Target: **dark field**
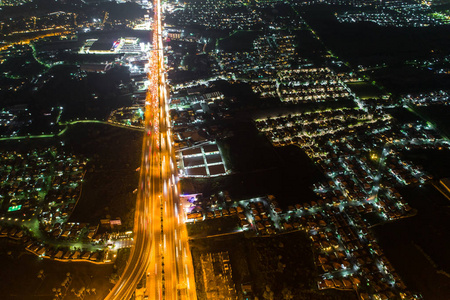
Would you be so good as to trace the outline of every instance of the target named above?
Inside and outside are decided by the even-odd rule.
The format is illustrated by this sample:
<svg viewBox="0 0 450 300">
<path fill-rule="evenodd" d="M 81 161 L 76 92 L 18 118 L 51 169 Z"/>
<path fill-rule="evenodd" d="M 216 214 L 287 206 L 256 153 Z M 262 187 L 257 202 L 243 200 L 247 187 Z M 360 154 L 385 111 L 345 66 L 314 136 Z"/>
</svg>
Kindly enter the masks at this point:
<svg viewBox="0 0 450 300">
<path fill-rule="evenodd" d="M 3 300 L 21 300 L 25 299 L 36 300 L 44 300 L 53 299 L 52 288 L 60 288 L 62 283 L 65 279 L 68 272 L 71 274 L 72 282 L 69 286 L 65 299 L 68 300 L 74 300 L 78 298 L 71 292 L 73 287 L 76 291 L 83 287 L 91 289 L 96 288 L 96 294 L 87 295 L 84 299 L 88 300 L 103 299 L 113 285 L 109 283 L 109 277 L 113 269 L 113 264 L 103 265 L 99 265 L 81 262 L 74 263 L 60 262 L 39 258 L 24 251 L 23 247 L 5 239 L 0 239 L 0 263 L 2 267 L 0 269 L 0 298 Z M 45 276 L 44 281 L 36 277 L 42 269 Z"/>
<path fill-rule="evenodd" d="M 310 245 L 310 241 L 304 232 L 294 232 L 289 234 L 280 235 L 275 237 L 257 238 L 245 238 L 243 234 L 236 234 L 214 238 L 202 239 L 197 239 L 190 242 L 192 250 L 196 275 L 197 288 L 201 291 L 203 287 L 200 268 L 200 254 L 205 253 L 211 253 L 227 251 L 230 256 L 233 280 L 237 291 L 241 290 L 240 284 L 251 283 L 253 293 L 261 299 L 264 292 L 268 287 L 274 294 L 274 299 L 283 299 L 283 295 L 289 293 L 296 299 L 321 300 L 357 300 L 356 294 L 352 292 L 330 291 L 319 292 L 315 286 L 315 279 L 316 273 Z"/>
<path fill-rule="evenodd" d="M 326 52 L 327 50 L 321 41 L 317 39 L 312 32 L 308 28 L 303 30 L 297 30 L 293 31 L 296 37 L 295 44 L 296 48 L 296 52 L 299 57 L 308 59 L 310 61 L 319 65 L 324 62 L 324 57 L 327 53 Z"/>
<path fill-rule="evenodd" d="M 412 161 L 416 164 L 420 165 L 436 179 L 438 180 L 445 177 L 450 177 L 450 151 L 445 149 L 441 150 L 435 149 L 427 149 L 423 150 L 418 150 L 404 151 L 403 154 L 405 158 Z"/>
<path fill-rule="evenodd" d="M 356 96 L 362 99 L 373 98 L 379 98 L 383 95 L 386 94 L 376 86 L 371 84 L 367 82 L 355 82 L 353 83 L 347 83 L 348 87 L 356 94 Z"/>
<path fill-rule="evenodd" d="M 303 6 L 299 11 L 308 23 L 316 32 L 320 38 L 338 59 L 348 62 L 355 68 L 360 65 L 367 67 L 375 67 L 374 69 L 365 73 L 388 91 L 394 93 L 406 93 L 431 91 L 435 89 L 446 89 L 450 83 L 450 76 L 436 73 L 423 67 L 417 68 L 407 65 L 408 61 L 436 58 L 438 60 L 450 54 L 450 41 L 448 37 L 450 33 L 450 26 L 424 27 L 383 27 L 370 22 L 364 22 L 352 24 L 348 23 L 339 23 L 334 14 L 353 9 L 348 6 L 318 5 Z"/>
<path fill-rule="evenodd" d="M 224 217 L 205 220 L 200 222 L 192 223 L 187 223 L 187 229 L 189 237 L 192 238 L 205 237 L 211 235 L 215 235 L 225 233 L 238 231 L 239 227 L 240 228 L 238 216 L 227 216 L 229 217 Z"/>
<path fill-rule="evenodd" d="M 427 121 L 429 121 L 435 126 L 444 134 L 448 137 L 450 136 L 450 106 L 438 105 L 431 105 L 433 106 L 421 107 L 416 107 L 415 110 Z"/>
<path fill-rule="evenodd" d="M 83 156 L 89 159 L 86 170 L 87 170 L 82 186 L 82 194 L 69 221 L 97 224 L 101 218 L 109 216 L 113 218 L 120 217 L 125 228 L 132 229 L 136 194 L 132 193 L 138 185 L 139 172 L 135 171 L 141 164 L 142 132 L 138 131 L 114 127 L 109 125 L 90 123 L 82 124 L 70 125 L 65 134 L 59 138 L 37 139 L 2 142 L 0 146 L 4 149 L 27 151 L 35 148 L 57 146 L 61 141 L 65 142 L 62 148 L 65 152 Z"/>
<path fill-rule="evenodd" d="M 424 187 L 406 188 L 399 190 L 403 197 L 419 212 L 416 216 L 375 227 L 374 230 L 381 246 L 386 255 L 410 289 L 421 293 L 425 299 L 447 300 L 450 293 L 450 278 L 436 271 L 442 270 L 448 273 L 450 269 L 450 262 L 447 244 L 450 237 L 450 227 L 448 220 L 450 216 L 449 203 L 433 186 L 429 185 Z"/>
<path fill-rule="evenodd" d="M 387 91 L 399 94 L 416 93 L 432 91 L 438 89 L 444 89 L 450 85 L 450 76 L 443 74 L 435 74 L 433 71 L 425 69 L 421 69 L 405 65 L 400 64 L 372 71 L 366 73 L 379 84 L 383 86 Z"/>
<path fill-rule="evenodd" d="M 234 199 L 247 199 L 259 196 L 274 195 L 282 208 L 299 203 L 308 202 L 315 199 L 315 195 L 309 186 L 323 178 L 321 173 L 305 153 L 299 148 L 294 146 L 275 148 L 266 137 L 257 131 L 252 122 L 244 120 L 240 121 L 236 120 L 230 128 L 233 134 L 231 137 L 221 142 L 221 150 L 225 158 L 226 165 L 232 169 L 232 175 L 211 179 L 182 179 L 181 186 L 183 193 L 201 192 L 205 195 L 210 195 L 222 190 L 227 190 Z"/>
<path fill-rule="evenodd" d="M 386 109 L 386 113 L 387 112 L 395 118 L 400 124 L 409 123 L 413 123 L 420 122 L 421 120 L 422 119 L 411 111 L 403 107 L 397 107 L 390 109 Z"/>
<path fill-rule="evenodd" d="M 369 22 L 356 24 L 340 23 L 336 20 L 334 13 L 349 10 L 349 7 L 341 6 L 312 5 L 303 8 L 302 14 L 311 27 L 318 32 L 318 34 L 328 47 L 336 54 L 345 60 L 350 62 L 354 66 L 361 65 L 373 65 L 385 63 L 389 64 L 401 62 L 408 59 L 425 57 L 430 55 L 432 49 L 435 53 L 448 54 L 450 50 L 449 43 L 450 27 L 446 26 L 422 28 L 410 28 L 382 27 Z"/>
<path fill-rule="evenodd" d="M 228 37 L 219 40 L 218 45 L 220 49 L 228 52 L 241 51 L 248 51 L 252 50 L 253 46 L 253 41 L 260 33 L 256 31 L 235 31 Z"/>
<path fill-rule="evenodd" d="M 132 192 L 137 188 L 139 173 L 135 170 L 140 166 L 142 139 L 142 132 L 98 124 L 79 124 L 72 127 L 66 134 L 64 138 L 68 149 L 75 153 L 80 153 L 91 159 L 87 166 L 87 172 L 83 184 L 81 197 L 70 220 L 78 222 L 89 222 L 95 224 L 102 218 L 109 216 L 113 218 L 120 217 L 126 228 L 132 228 L 136 195 Z"/>
<path fill-rule="evenodd" d="M 201 254 L 221 252 L 228 252 L 230 257 L 231 263 L 233 280 L 236 287 L 240 289 L 240 284 L 245 282 L 248 278 L 250 276 L 247 263 L 247 255 L 245 239 L 242 233 L 214 238 L 191 240 L 190 243 L 193 259 L 195 274 L 198 297 L 200 298 L 205 295 L 204 290 L 203 280 L 200 261 L 200 256 Z"/>
</svg>

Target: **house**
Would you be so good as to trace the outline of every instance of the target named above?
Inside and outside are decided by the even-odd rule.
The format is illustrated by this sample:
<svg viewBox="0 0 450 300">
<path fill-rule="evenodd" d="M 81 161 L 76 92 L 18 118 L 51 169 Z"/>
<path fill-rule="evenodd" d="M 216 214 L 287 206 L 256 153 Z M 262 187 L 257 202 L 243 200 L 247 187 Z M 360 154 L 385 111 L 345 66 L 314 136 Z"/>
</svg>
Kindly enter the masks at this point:
<svg viewBox="0 0 450 300">
<path fill-rule="evenodd" d="M 40 247 L 36 252 L 36 254 L 41 256 L 42 255 L 45 253 L 46 249 L 46 247 L 44 246 Z"/>
<path fill-rule="evenodd" d="M 78 251 L 75 251 L 71 257 L 71 259 L 78 260 L 76 259 L 80 259 L 81 252 L 77 250 Z"/>
<path fill-rule="evenodd" d="M 264 229 L 264 225 L 261 224 L 261 222 L 257 222 L 256 225 L 258 230 L 260 231 Z"/>
<path fill-rule="evenodd" d="M 244 220 L 243 219 L 240 223 L 242 228 L 247 228 L 251 225 L 250 224 L 248 221 Z"/>
<path fill-rule="evenodd" d="M 69 259 L 69 258 L 72 253 L 70 250 L 68 252 L 67 250 L 63 256 L 63 259 Z"/>
<path fill-rule="evenodd" d="M 91 252 L 90 251 L 86 251 L 81 257 L 81 259 L 88 260 L 91 254 Z"/>
<path fill-rule="evenodd" d="M 96 253 L 93 253 L 89 259 L 92 261 L 96 261 L 99 257 L 99 252 L 94 252 Z"/>
<path fill-rule="evenodd" d="M 246 220 L 246 216 L 242 213 L 239 213 L 238 216 L 241 221 L 244 220 Z"/>
<path fill-rule="evenodd" d="M 292 230 L 293 228 L 294 227 L 290 224 L 286 222 L 283 224 L 283 229 L 289 231 L 287 230 Z"/>
<path fill-rule="evenodd" d="M 345 278 L 341 280 L 343 281 L 342 282 L 345 289 L 352 289 L 352 285 L 351 281 Z"/>
<path fill-rule="evenodd" d="M 56 259 L 61 259 L 63 256 L 64 252 L 61 250 L 59 250 L 54 257 Z"/>
</svg>

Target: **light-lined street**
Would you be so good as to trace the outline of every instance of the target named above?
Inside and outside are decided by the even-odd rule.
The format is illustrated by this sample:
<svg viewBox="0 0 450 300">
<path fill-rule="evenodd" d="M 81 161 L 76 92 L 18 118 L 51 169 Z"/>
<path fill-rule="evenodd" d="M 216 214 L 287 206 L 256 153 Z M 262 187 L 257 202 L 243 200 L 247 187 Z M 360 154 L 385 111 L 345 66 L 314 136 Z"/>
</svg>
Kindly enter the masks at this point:
<svg viewBox="0 0 450 300">
<path fill-rule="evenodd" d="M 150 81 L 145 110 L 145 130 L 142 153 L 142 158 L 139 188 L 136 206 L 134 235 L 135 245 L 132 250 L 124 273 L 106 299 L 129 299 L 134 293 L 139 282 L 145 274 L 145 294 L 150 299 L 196 299 L 196 292 L 192 259 L 189 247 L 186 227 L 184 221 L 184 211 L 180 204 L 176 164 L 172 143 L 170 122 L 168 111 L 168 93 L 164 63 L 164 58 L 162 38 L 161 9 L 160 0 L 155 0 L 154 4 L 153 49 L 149 60 L 150 70 L 149 77 Z"/>
</svg>

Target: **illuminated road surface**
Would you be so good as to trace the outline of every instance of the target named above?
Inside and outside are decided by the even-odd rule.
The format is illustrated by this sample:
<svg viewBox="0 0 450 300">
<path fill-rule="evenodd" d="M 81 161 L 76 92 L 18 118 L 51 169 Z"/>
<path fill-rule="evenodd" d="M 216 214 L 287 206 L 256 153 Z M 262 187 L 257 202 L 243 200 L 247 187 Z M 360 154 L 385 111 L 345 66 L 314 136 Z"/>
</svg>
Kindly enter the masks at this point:
<svg viewBox="0 0 450 300">
<path fill-rule="evenodd" d="M 129 299 L 135 291 L 138 283 L 145 274 L 145 294 L 150 299 L 186 299 L 197 300 L 192 259 L 189 247 L 186 227 L 184 221 L 184 213 L 179 201 L 177 172 L 176 163 L 172 142 L 167 100 L 168 94 L 164 68 L 160 0 L 154 0 L 153 49 L 150 61 L 150 83 L 145 112 L 145 130 L 139 187 L 136 206 L 134 229 L 135 245 L 131 251 L 129 260 L 123 274 L 106 299 L 124 300 Z"/>
</svg>

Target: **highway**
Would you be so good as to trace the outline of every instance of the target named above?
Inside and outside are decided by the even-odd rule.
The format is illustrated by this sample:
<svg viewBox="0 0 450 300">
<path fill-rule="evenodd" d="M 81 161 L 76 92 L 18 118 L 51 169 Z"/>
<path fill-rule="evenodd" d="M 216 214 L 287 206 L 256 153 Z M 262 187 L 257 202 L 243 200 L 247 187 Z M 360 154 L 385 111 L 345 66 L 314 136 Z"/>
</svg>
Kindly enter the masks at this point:
<svg viewBox="0 0 450 300">
<path fill-rule="evenodd" d="M 172 135 L 169 117 L 168 100 L 169 95 L 165 72 L 162 33 L 160 0 L 154 0 L 153 45 L 149 63 L 150 67 L 149 77 L 150 83 L 146 101 L 145 114 L 145 130 L 142 149 L 142 159 L 134 225 L 134 238 L 135 244 L 131 251 L 129 260 L 121 277 L 105 299 L 110 300 L 123 300 L 131 298 L 139 282 L 145 276 L 144 284 L 146 296 L 150 299 L 171 299 L 197 300 L 192 257 L 190 251 L 186 226 L 184 220 L 184 211 L 179 200 L 179 187 L 175 155 L 172 146 Z"/>
</svg>

